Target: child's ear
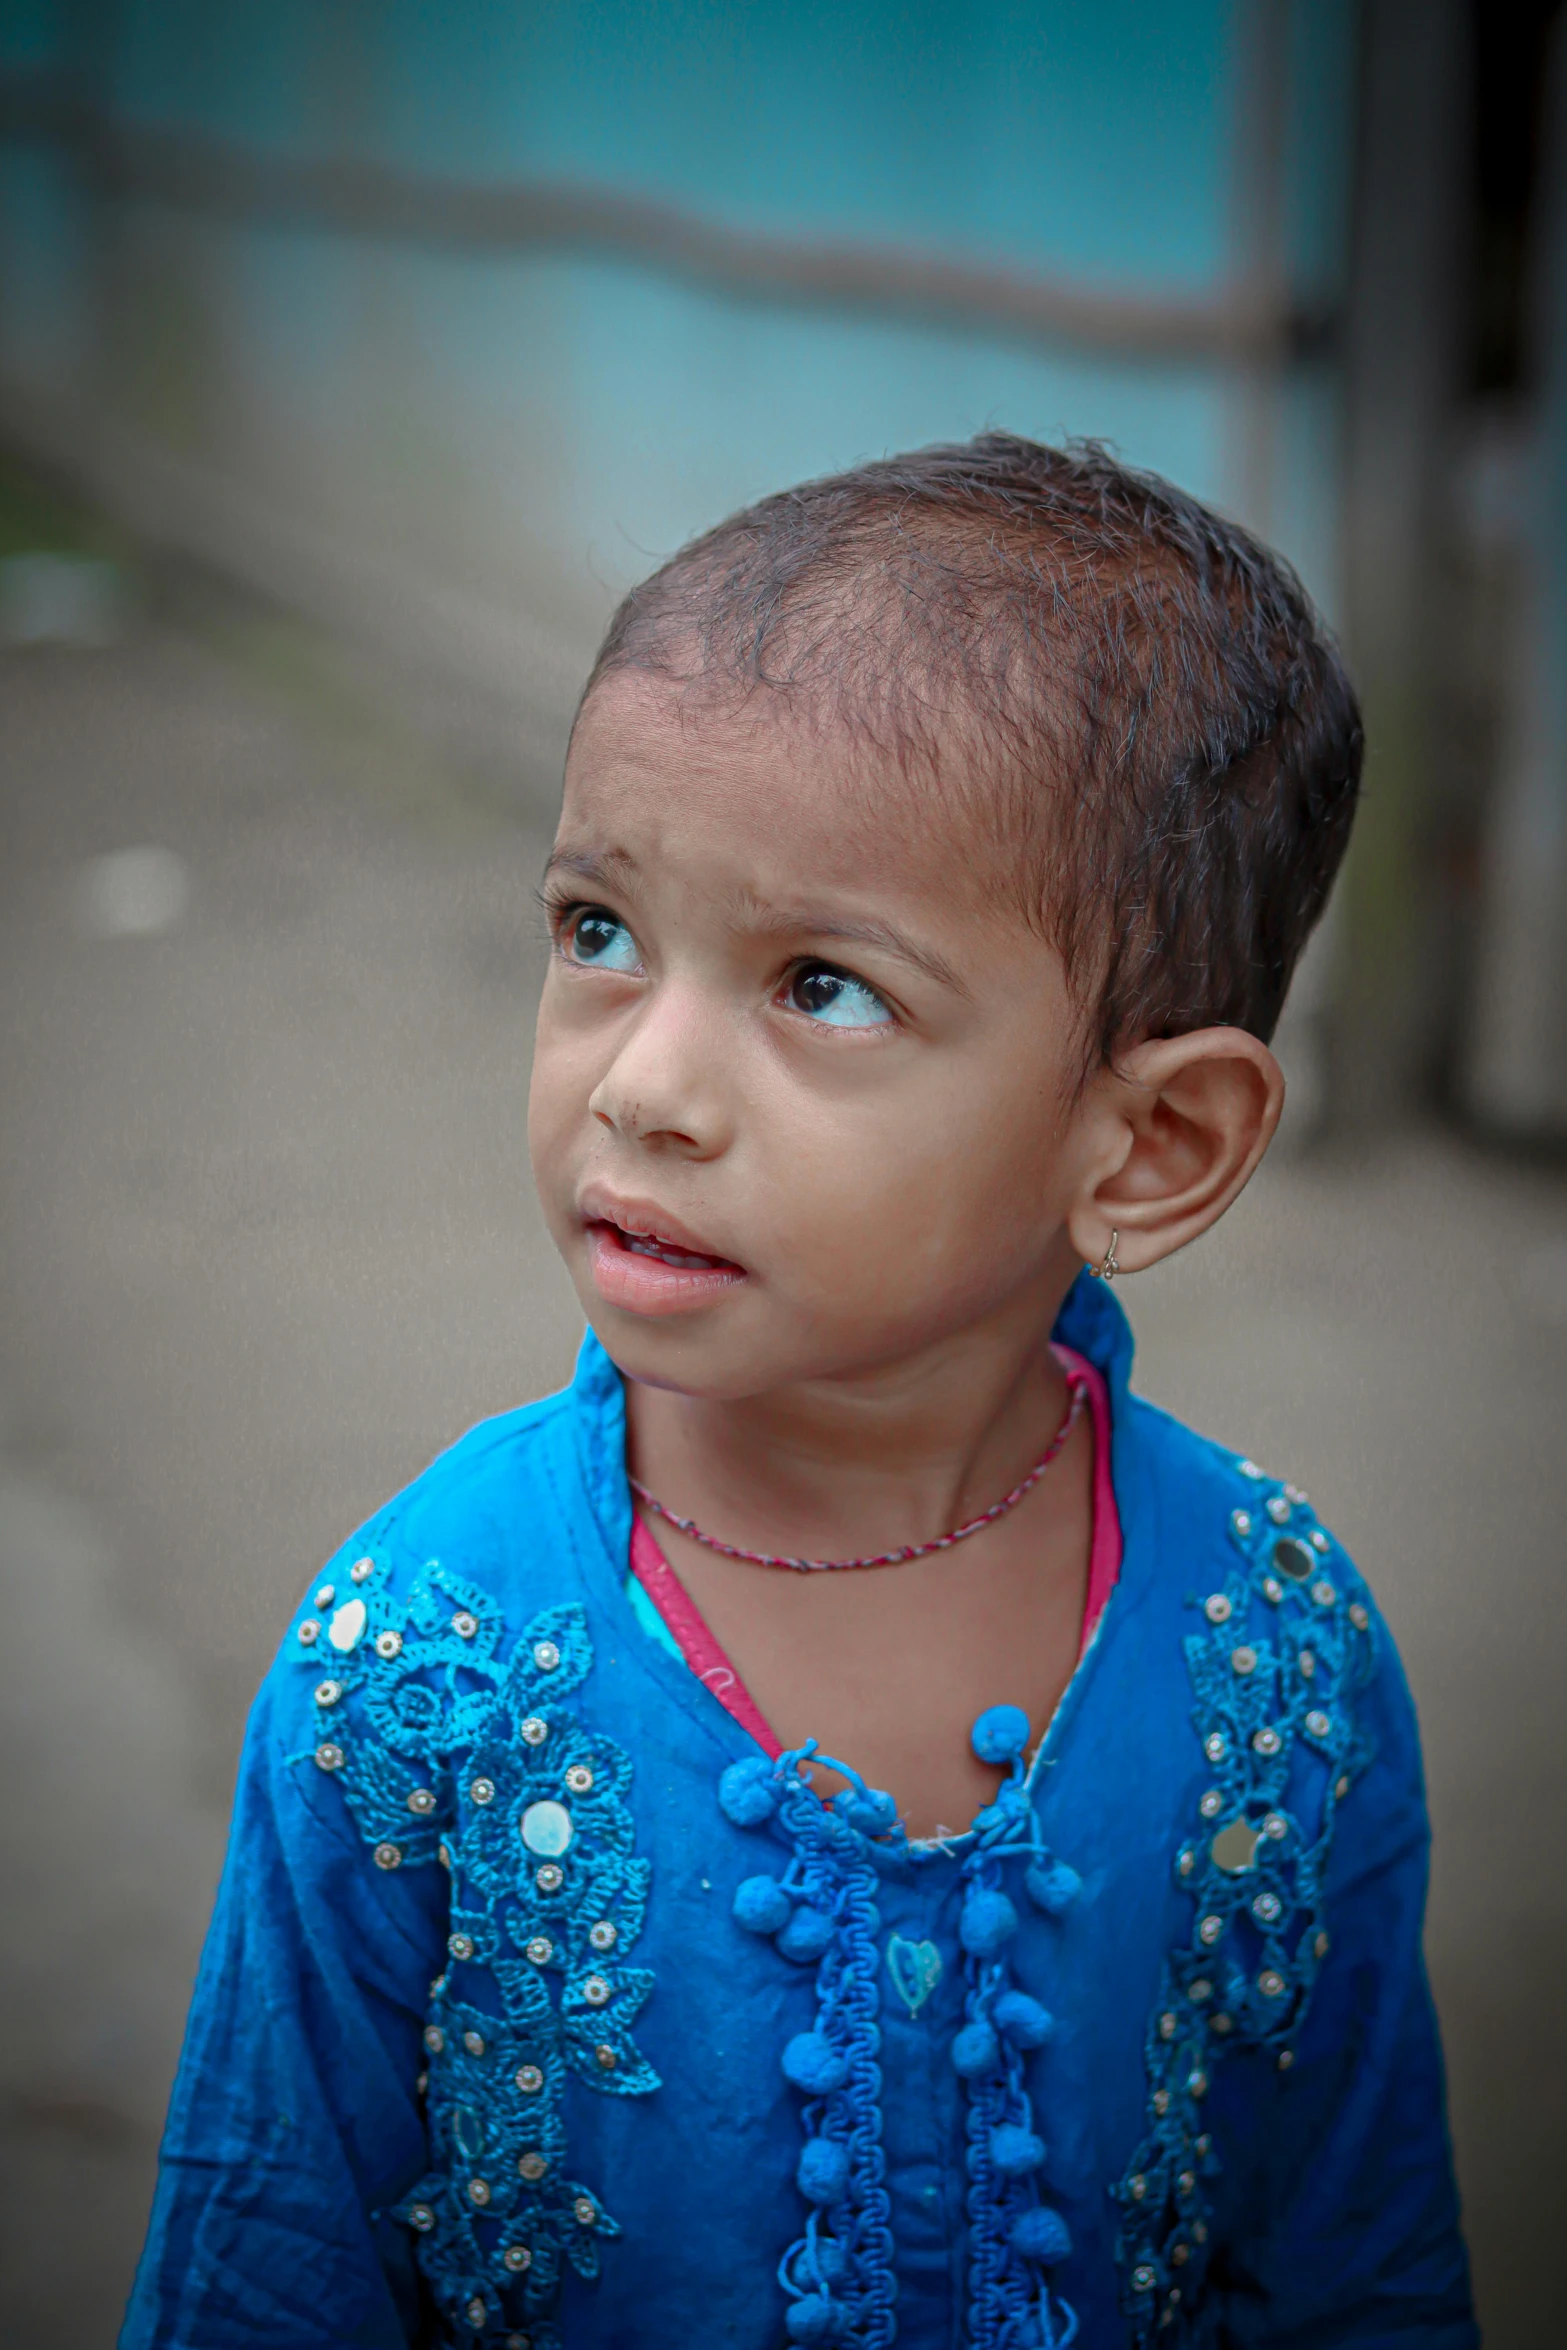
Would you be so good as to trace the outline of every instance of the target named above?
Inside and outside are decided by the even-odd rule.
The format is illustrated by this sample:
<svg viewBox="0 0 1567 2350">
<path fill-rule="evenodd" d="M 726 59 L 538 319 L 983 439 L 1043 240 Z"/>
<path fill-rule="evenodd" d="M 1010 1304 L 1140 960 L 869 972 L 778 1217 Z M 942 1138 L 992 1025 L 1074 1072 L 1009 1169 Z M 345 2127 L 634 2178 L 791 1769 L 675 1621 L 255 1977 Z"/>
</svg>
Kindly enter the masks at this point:
<svg viewBox="0 0 1567 2350">
<path fill-rule="evenodd" d="M 1100 1263 L 1115 1231 L 1119 1269 L 1130 1272 L 1152 1265 L 1199 1236 L 1225 1211 L 1254 1172 L 1274 1134 L 1283 1106 L 1285 1080 L 1269 1047 L 1243 1030 L 1223 1025 L 1134 1047 L 1092 1081 L 1086 1108 L 1089 1144 L 1084 1180 L 1067 1221 L 1073 1246 L 1088 1264 Z"/>
</svg>

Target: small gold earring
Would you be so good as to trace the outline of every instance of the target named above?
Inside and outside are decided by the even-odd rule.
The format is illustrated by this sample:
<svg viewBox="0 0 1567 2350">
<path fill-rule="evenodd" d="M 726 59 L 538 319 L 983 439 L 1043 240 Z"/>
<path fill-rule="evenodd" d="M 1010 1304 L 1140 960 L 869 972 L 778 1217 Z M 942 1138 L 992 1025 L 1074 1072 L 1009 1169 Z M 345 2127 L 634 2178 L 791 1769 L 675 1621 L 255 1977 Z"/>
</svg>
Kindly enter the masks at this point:
<svg viewBox="0 0 1567 2350">
<path fill-rule="evenodd" d="M 1102 1262 L 1088 1268 L 1092 1275 L 1103 1280 L 1107 1285 L 1112 1283 L 1119 1268 L 1117 1254 L 1119 1234 L 1117 1229 L 1112 1228 L 1109 1244 Z"/>
</svg>

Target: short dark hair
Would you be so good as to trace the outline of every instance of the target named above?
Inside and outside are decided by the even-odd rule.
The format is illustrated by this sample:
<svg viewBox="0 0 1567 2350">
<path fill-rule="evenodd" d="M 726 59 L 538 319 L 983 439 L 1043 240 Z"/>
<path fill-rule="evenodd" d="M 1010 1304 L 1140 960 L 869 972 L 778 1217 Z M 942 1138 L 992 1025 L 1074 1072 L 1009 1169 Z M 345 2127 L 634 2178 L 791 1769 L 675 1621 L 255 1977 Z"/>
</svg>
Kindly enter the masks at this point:
<svg viewBox="0 0 1567 2350">
<path fill-rule="evenodd" d="M 1358 799 L 1363 737 L 1357 702 L 1336 646 L 1291 567 L 1248 533 L 1158 477 L 1126 466 L 1094 441 L 1055 447 L 992 432 L 854 468 L 763 499 L 694 540 L 627 596 L 612 620 L 583 699 L 610 673 L 631 669 L 723 691 L 765 689 L 852 725 L 876 748 L 963 790 L 1009 850 L 1024 909 L 1060 948 L 1084 1007 L 1089 1061 L 1141 1040 L 1226 1022 L 1270 1038 L 1298 957 L 1329 896 Z"/>
</svg>

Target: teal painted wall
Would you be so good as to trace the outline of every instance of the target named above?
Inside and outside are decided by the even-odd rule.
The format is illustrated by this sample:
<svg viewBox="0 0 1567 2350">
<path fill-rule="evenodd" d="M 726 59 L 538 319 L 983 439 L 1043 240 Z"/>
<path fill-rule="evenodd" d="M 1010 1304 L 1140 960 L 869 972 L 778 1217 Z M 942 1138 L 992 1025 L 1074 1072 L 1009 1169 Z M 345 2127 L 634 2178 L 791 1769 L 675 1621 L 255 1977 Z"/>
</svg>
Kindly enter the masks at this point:
<svg viewBox="0 0 1567 2350">
<path fill-rule="evenodd" d="M 1224 364 L 1108 359 L 959 328 L 744 298 L 593 254 L 472 255 L 297 228 L 247 226 L 137 201 L 97 209 L 59 148 L 11 140 L 0 148 L 0 386 L 169 456 L 190 475 L 421 583 L 472 597 L 569 648 L 587 648 L 619 590 L 690 533 L 759 491 L 872 454 L 997 423 L 1042 436 L 1091 433 L 1276 532 L 1330 607 L 1336 603 L 1337 381 L 1331 365 L 1296 370 L 1279 389 L 1262 490 L 1239 463 L 1249 388 Z M 75 60 L 113 119 L 286 157 L 350 156 L 477 182 L 539 178 L 636 194 L 728 227 L 937 253 L 1095 290 L 1183 298 L 1222 295 L 1247 252 L 1248 33 L 1264 0 L 970 0 L 968 5 L 736 0 L 434 6 L 414 0 L 130 0 L 97 10 L 90 44 L 64 0 L 15 0 L 0 21 L 0 64 Z M 1343 276 L 1353 47 L 1352 0 L 1285 0 L 1287 71 L 1281 142 L 1280 270 L 1288 292 L 1330 299 Z"/>
</svg>

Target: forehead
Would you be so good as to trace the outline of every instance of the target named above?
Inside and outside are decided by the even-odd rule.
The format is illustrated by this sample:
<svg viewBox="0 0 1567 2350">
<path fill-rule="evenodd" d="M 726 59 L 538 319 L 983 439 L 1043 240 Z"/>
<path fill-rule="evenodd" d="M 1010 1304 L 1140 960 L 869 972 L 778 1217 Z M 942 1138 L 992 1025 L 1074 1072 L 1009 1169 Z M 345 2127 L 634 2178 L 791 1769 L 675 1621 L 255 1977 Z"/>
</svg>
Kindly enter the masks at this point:
<svg viewBox="0 0 1567 2350">
<path fill-rule="evenodd" d="M 736 878 L 763 889 L 829 884 L 993 911 L 999 894 L 978 848 L 967 793 L 948 789 L 935 763 L 902 761 L 828 716 L 793 706 L 770 688 L 725 697 L 628 670 L 601 680 L 579 717 L 568 760 L 560 839 L 572 847 L 591 832 L 594 847 L 623 846 L 642 858 L 745 868 Z"/>
</svg>

